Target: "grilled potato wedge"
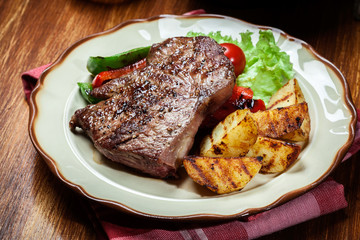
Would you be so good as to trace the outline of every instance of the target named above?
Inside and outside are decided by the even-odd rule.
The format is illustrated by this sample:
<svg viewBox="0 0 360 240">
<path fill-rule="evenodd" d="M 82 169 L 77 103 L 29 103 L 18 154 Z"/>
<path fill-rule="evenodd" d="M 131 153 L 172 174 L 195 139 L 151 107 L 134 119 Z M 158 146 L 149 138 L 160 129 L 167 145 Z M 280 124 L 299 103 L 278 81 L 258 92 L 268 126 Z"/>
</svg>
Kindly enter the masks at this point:
<svg viewBox="0 0 360 240">
<path fill-rule="evenodd" d="M 306 102 L 297 104 L 282 108 L 271 109 L 263 111 L 259 111 L 250 115 L 255 121 L 257 125 L 258 129 L 258 135 L 277 139 L 292 140 L 293 139 L 288 139 L 287 134 L 291 133 L 295 131 L 300 128 L 303 122 L 306 115 L 308 115 L 308 107 Z"/>
<path fill-rule="evenodd" d="M 281 88 L 272 96 L 268 104 L 268 109 L 273 109 L 285 107 L 305 102 L 305 99 L 302 91 L 296 79 L 291 79 Z M 303 141 L 307 141 L 309 137 L 310 131 L 310 118 L 309 113 L 307 110 L 300 128 L 280 138 L 299 142 Z"/>
<path fill-rule="evenodd" d="M 301 151 L 301 147 L 294 143 L 290 143 L 280 140 L 264 137 L 259 136 L 256 142 L 250 149 L 246 156 L 251 157 L 262 157 L 262 167 L 260 171 L 262 173 L 278 173 L 282 172 L 288 168 L 298 157 Z"/>
<path fill-rule="evenodd" d="M 221 122 L 213 129 L 212 133 L 204 138 L 201 144 L 200 149 L 200 156 L 213 157 L 233 157 L 244 156 L 249 150 L 250 146 L 254 144 L 257 138 L 258 133 L 256 124 L 250 116 L 250 112 L 247 108 L 246 110 L 238 110 L 230 114 Z"/>
<path fill-rule="evenodd" d="M 294 142 L 304 142 L 308 141 L 310 133 L 311 126 L 310 125 L 310 118 L 308 112 L 304 117 L 303 123 L 302 124 L 300 128 L 294 131 L 289 133 L 282 136 L 281 139 L 288 140 Z"/>
<path fill-rule="evenodd" d="M 262 166 L 261 162 L 261 158 L 244 157 L 236 158 L 209 157 L 189 156 L 184 158 L 183 164 L 189 176 L 197 183 L 203 186 L 205 186 L 212 191 L 219 194 L 229 193 L 235 191 L 240 190 L 258 173 Z"/>
<path fill-rule="evenodd" d="M 267 109 L 273 109 L 285 107 L 298 104 L 306 101 L 297 80 L 295 78 L 290 80 L 284 85 L 275 93 L 273 95 L 270 99 L 268 104 L 267 105 Z"/>
</svg>

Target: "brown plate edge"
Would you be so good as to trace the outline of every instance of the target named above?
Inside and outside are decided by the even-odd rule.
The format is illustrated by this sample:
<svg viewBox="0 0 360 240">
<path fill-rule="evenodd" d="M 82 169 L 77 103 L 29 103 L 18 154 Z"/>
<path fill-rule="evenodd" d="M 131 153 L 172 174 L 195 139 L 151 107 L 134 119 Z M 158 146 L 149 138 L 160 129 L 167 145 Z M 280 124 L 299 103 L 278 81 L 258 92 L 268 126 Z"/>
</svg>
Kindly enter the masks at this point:
<svg viewBox="0 0 360 240">
<path fill-rule="evenodd" d="M 242 20 L 226 16 L 210 14 L 204 14 L 200 15 L 182 16 L 172 15 L 161 15 L 152 17 L 145 19 L 135 19 L 124 22 L 108 30 L 90 35 L 77 41 L 63 52 L 52 65 L 48 67 L 41 75 L 30 97 L 30 111 L 28 127 L 31 140 L 36 149 L 45 161 L 53 173 L 62 181 L 78 193 L 90 199 L 123 212 L 132 214 L 138 216 L 161 220 L 192 220 L 226 220 L 255 214 L 273 208 L 305 193 L 318 185 L 338 166 L 353 142 L 355 135 L 355 130 L 357 117 L 357 113 L 352 100 L 350 90 L 347 81 L 341 72 L 334 65 L 319 54 L 308 44 L 303 41 L 293 37 L 279 29 L 266 26 L 252 24 Z M 303 45 L 312 55 L 331 69 L 337 76 L 344 88 L 346 105 L 351 113 L 352 117 L 349 127 L 349 137 L 347 142 L 340 148 L 335 157 L 333 163 L 326 172 L 311 184 L 285 194 L 269 205 L 259 208 L 252 208 L 230 215 L 204 214 L 199 214 L 180 216 L 164 216 L 151 214 L 140 212 L 127 206 L 117 202 L 95 197 L 88 193 L 80 186 L 69 181 L 58 171 L 58 167 L 55 160 L 50 157 L 42 148 L 38 142 L 34 130 L 34 123 L 38 111 L 36 106 L 35 97 L 47 75 L 51 70 L 61 63 L 72 50 L 84 42 L 101 35 L 105 35 L 113 32 L 132 24 L 143 22 L 155 21 L 162 18 L 211 18 L 230 19 L 242 22 L 248 25 L 261 29 L 269 29 L 279 33 L 283 36 L 291 41 L 296 41 Z"/>
</svg>

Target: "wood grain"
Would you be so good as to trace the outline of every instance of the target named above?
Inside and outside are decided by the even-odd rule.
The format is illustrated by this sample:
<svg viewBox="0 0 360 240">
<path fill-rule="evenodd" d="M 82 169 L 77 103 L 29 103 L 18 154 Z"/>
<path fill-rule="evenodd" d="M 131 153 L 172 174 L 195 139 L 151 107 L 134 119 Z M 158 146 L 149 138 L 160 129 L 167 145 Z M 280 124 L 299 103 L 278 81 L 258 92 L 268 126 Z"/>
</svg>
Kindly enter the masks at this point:
<svg viewBox="0 0 360 240">
<path fill-rule="evenodd" d="M 289 3 L 285 6 L 275 2 L 262 1 L 254 3 L 245 4 L 240 1 L 230 1 L 198 0 L 169 1 L 163 0 L 131 0 L 115 5 L 105 5 L 83 0 L 14 0 L 10 1 L 0 0 L 0 61 L 1 65 L 0 80 L 0 111 L 2 115 L 0 119 L 0 188 L 1 197 L 0 212 L 0 239 L 96 239 L 94 229 L 81 207 L 78 196 L 53 175 L 34 148 L 29 138 L 27 126 L 29 112 L 27 103 L 24 98 L 20 76 L 22 72 L 53 61 L 70 45 L 81 38 L 90 34 L 106 30 L 124 21 L 135 18 L 144 18 L 161 14 L 179 14 L 202 7 L 208 12 L 236 17 L 252 23 L 276 27 L 311 44 L 318 52 L 337 66 L 348 80 L 355 106 L 360 106 L 360 22 L 353 17 L 353 1 L 317 0 L 298 3 Z M 309 221 L 262 238 L 263 239 L 360 239 L 360 154 L 357 154 L 341 165 L 331 176 L 344 185 L 346 197 L 349 205 L 346 209 Z"/>
</svg>

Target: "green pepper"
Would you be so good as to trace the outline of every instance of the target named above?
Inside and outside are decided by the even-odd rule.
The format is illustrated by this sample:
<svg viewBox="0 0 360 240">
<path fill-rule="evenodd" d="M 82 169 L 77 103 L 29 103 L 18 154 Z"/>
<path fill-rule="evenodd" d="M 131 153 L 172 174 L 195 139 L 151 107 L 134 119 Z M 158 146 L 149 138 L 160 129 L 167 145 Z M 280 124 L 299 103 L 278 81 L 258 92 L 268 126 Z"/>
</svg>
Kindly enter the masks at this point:
<svg viewBox="0 0 360 240">
<path fill-rule="evenodd" d="M 90 95 L 91 90 L 93 89 L 92 84 L 93 83 L 89 83 L 79 82 L 77 83 L 80 89 L 80 91 L 82 95 L 82 97 L 90 103 L 93 104 L 100 102 L 101 100 L 94 97 Z"/>
<path fill-rule="evenodd" d="M 101 72 L 110 70 L 115 69 L 121 68 L 128 65 L 132 64 L 147 56 L 150 49 L 150 46 L 146 46 L 148 47 L 143 47 L 137 48 L 124 52 L 112 56 L 104 57 L 99 56 L 95 57 L 89 57 L 87 64 L 87 68 L 90 73 L 94 75 L 96 75 Z"/>
</svg>

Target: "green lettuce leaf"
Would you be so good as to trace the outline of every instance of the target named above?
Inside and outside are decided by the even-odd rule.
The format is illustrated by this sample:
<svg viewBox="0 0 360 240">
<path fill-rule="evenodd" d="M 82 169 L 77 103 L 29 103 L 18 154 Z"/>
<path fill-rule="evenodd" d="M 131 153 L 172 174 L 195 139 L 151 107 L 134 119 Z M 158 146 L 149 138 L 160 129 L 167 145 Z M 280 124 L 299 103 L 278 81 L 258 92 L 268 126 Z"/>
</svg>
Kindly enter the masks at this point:
<svg viewBox="0 0 360 240">
<path fill-rule="evenodd" d="M 230 36 L 225 36 L 221 35 L 221 32 L 211 32 L 207 34 L 193 32 L 189 32 L 186 36 L 208 36 L 212 38 L 220 44 L 226 42 L 232 43 L 238 45 L 244 52 L 246 59 L 245 71 L 237 77 L 237 85 L 251 88 L 254 93 L 254 99 L 262 99 L 267 104 L 271 96 L 289 80 L 294 77 L 293 65 L 290 61 L 290 57 L 277 46 L 273 34 L 271 30 L 259 30 L 259 41 L 254 45 L 251 38 L 252 32 L 248 31 L 240 33 L 241 41 L 234 39 Z"/>
</svg>

